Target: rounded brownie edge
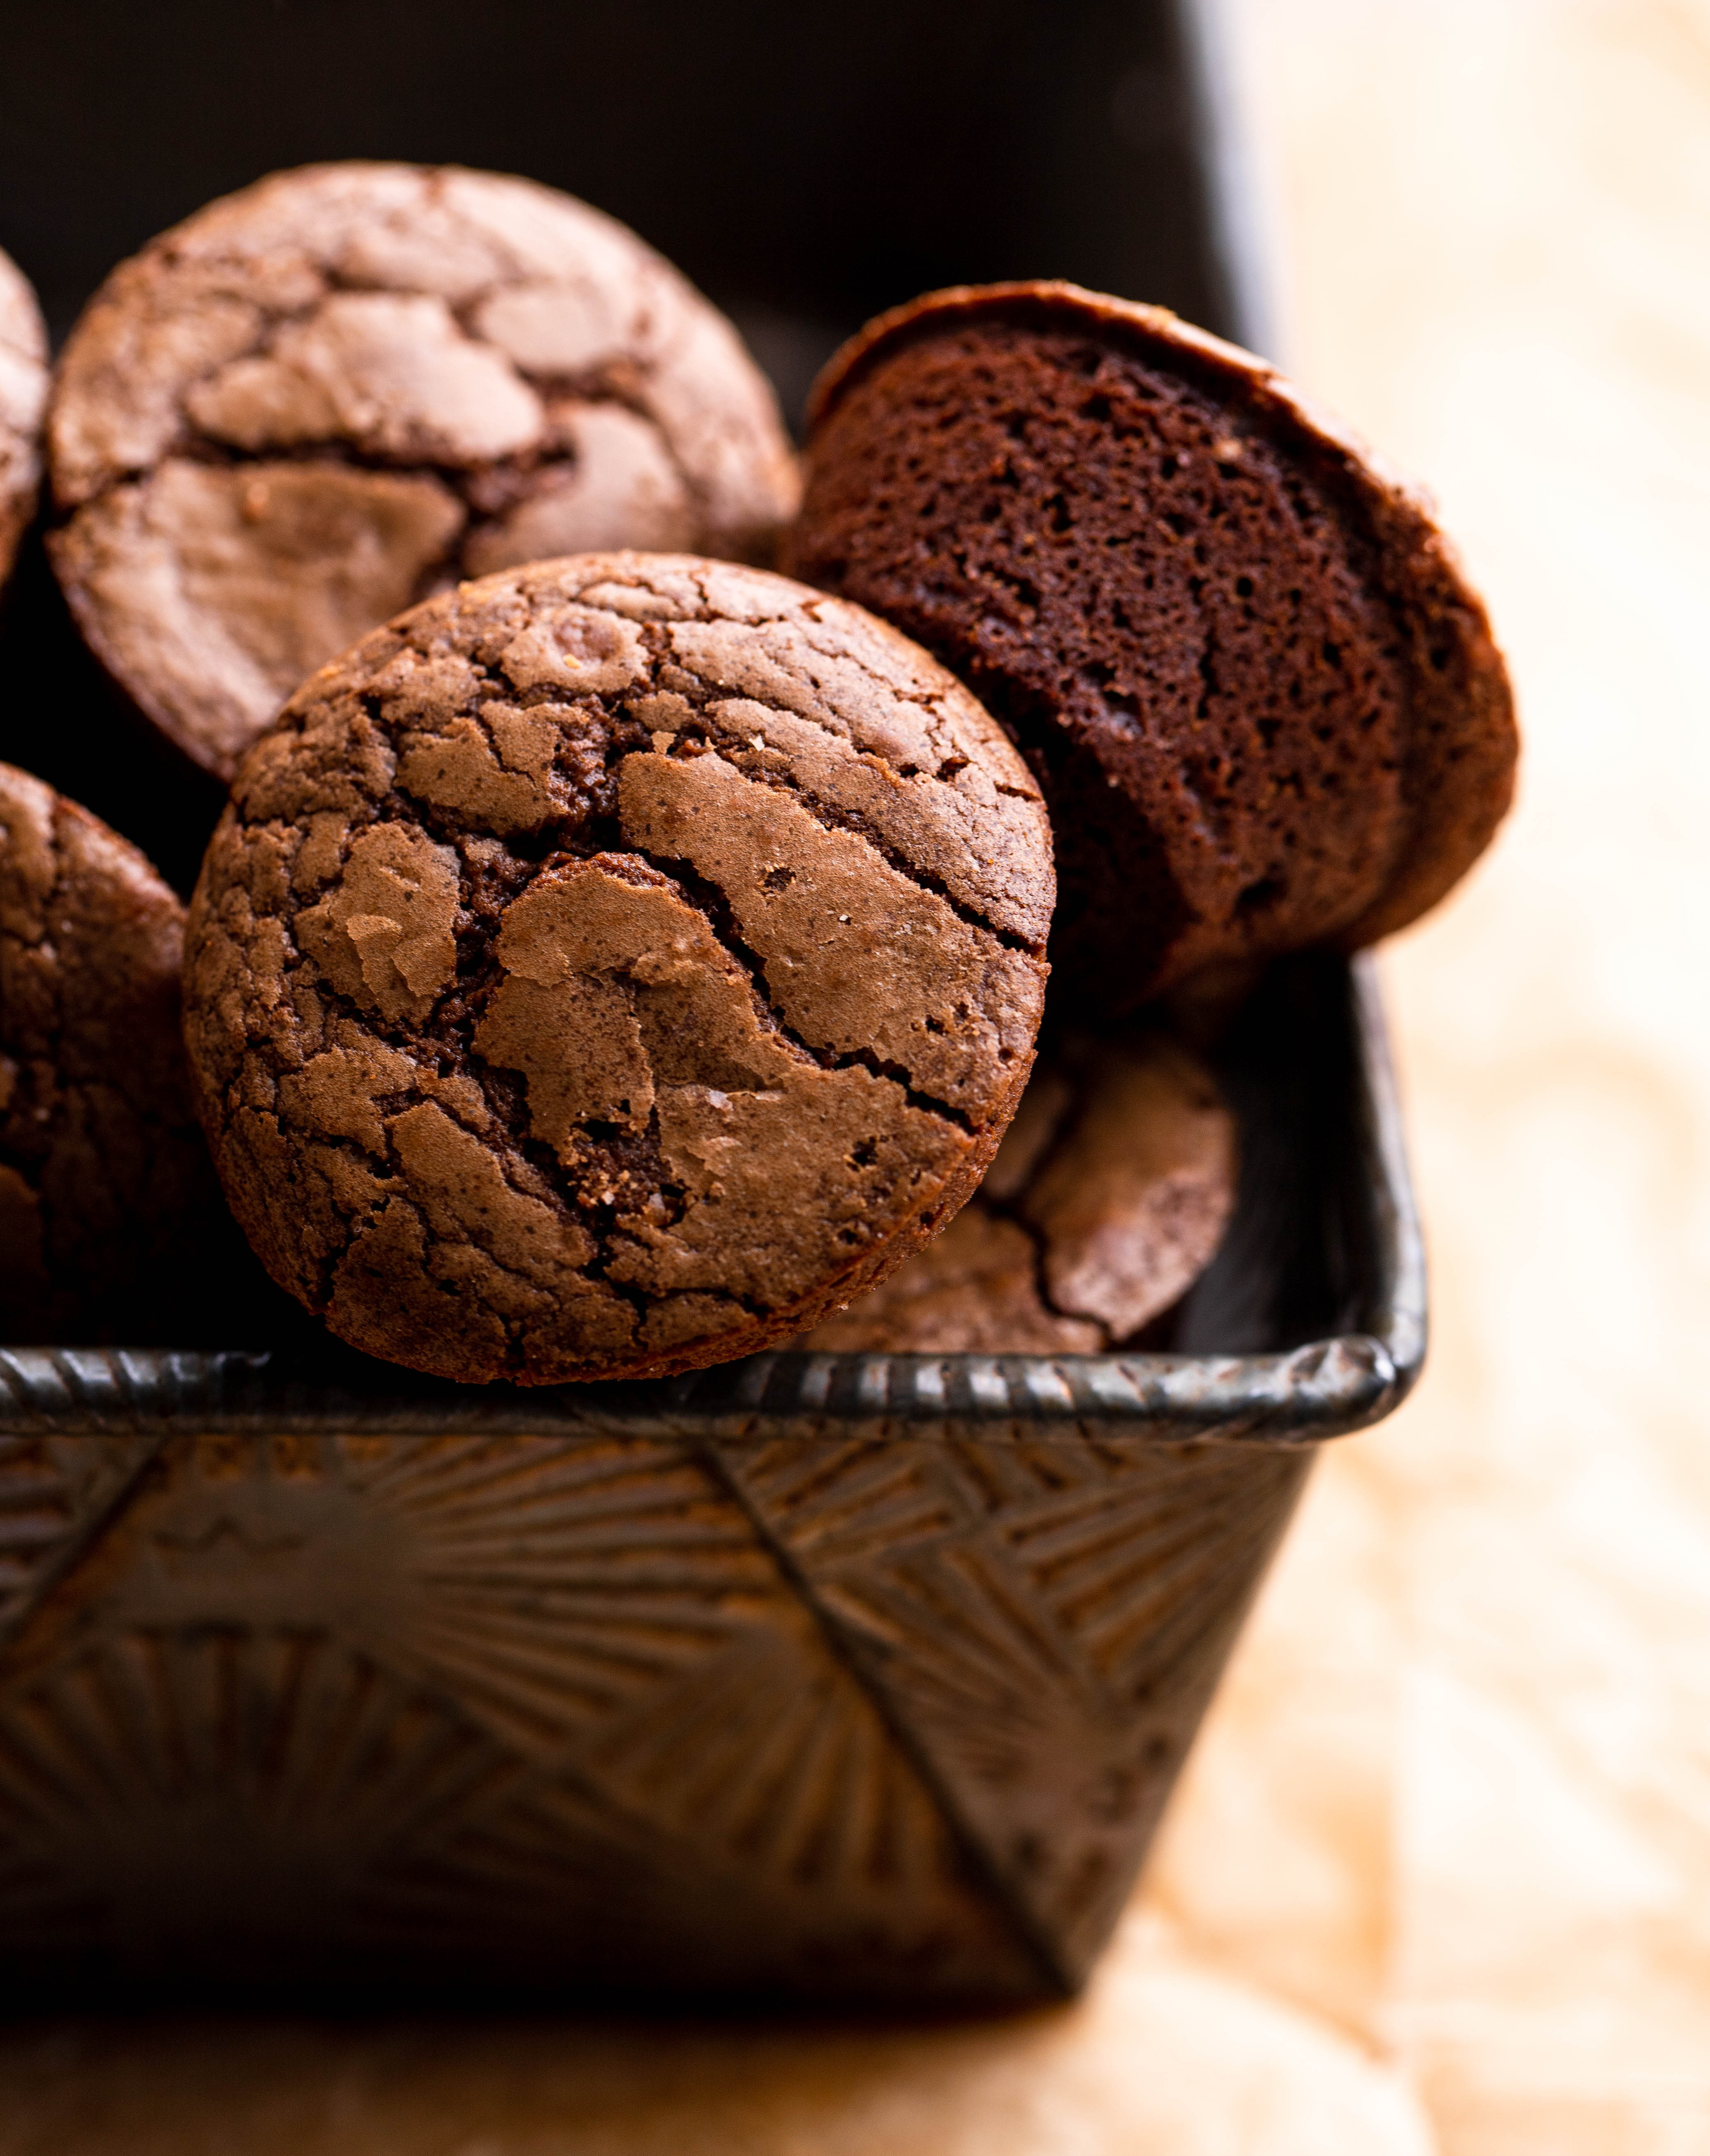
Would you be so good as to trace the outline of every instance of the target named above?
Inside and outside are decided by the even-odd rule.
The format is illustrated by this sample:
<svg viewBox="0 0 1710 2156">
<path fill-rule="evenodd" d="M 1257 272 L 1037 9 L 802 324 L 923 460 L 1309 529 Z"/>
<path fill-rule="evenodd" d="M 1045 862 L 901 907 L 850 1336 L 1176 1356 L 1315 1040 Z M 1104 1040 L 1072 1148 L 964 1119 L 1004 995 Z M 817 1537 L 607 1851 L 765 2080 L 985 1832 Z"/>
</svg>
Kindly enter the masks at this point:
<svg viewBox="0 0 1710 2156">
<path fill-rule="evenodd" d="M 186 1020 L 202 1115 L 231 1204 L 272 1276 L 354 1346 L 443 1377 L 534 1383 L 670 1374 L 785 1340 L 880 1279 L 947 1220 L 980 1179 L 1025 1084 L 1041 1007 L 1053 880 L 1044 805 L 1000 730 L 963 687 L 881 622 L 778 577 L 689 557 L 619 554 L 540 564 L 464 586 L 404 615 L 307 682 L 244 764 L 192 905 Z"/>
<path fill-rule="evenodd" d="M 1064 896 L 1054 954 L 1073 985 L 1132 1004 L 1202 968 L 1321 942 L 1355 947 L 1404 924 L 1444 895 L 1487 844 L 1511 798 L 1517 742 L 1506 675 L 1482 608 L 1433 521 L 1428 501 L 1264 362 L 1158 310 L 1042 281 L 936 292 L 877 318 L 834 357 L 813 393 L 804 510 L 785 546 L 790 571 L 884 613 L 969 681 L 1027 747 L 1060 827 Z M 1101 409 L 1071 442 L 1047 408 L 1063 384 Z M 1086 600 L 1094 630 L 1050 619 L 1040 596 L 1072 608 Z M 1121 447 L 1151 426 L 1150 467 Z M 1126 527 L 1109 501 L 1125 489 L 1135 501 Z M 1097 520 L 1091 563 L 1071 557 Z"/>
</svg>

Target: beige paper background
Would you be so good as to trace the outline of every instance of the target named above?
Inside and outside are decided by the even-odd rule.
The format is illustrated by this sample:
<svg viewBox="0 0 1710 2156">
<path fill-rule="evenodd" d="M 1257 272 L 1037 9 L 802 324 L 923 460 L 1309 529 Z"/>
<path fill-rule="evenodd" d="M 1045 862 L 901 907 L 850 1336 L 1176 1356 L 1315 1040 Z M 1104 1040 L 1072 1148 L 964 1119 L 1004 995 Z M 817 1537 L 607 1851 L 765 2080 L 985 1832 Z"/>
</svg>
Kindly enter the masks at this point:
<svg viewBox="0 0 1710 2156">
<path fill-rule="evenodd" d="M 342 2031 L 283 2024 L 0 2030 L 0 2156 L 1697 2156 L 1710 2150 L 1710 0 L 1227 0 L 1233 55 L 1269 213 L 1287 362 L 1304 382 L 1436 489 L 1513 660 L 1528 742 L 1521 807 L 1496 853 L 1450 906 L 1393 949 L 1386 967 L 1434 1263 L 1435 1348 L 1420 1393 L 1392 1423 L 1327 1457 L 1187 1777 L 1145 1891 L 1085 2002 L 1019 2020 L 910 2034 L 524 2026 Z"/>
<path fill-rule="evenodd" d="M 1435 1351 L 1418 1396 L 1394 1422 L 1330 1459 L 1175 1813 L 1151 1892 L 1203 1949 L 1374 2043 L 1417 2089 L 1445 2152 L 1680 2156 L 1710 2148 L 1710 1444 L 1701 1353 L 1710 1324 L 1710 6 L 1670 0 L 1238 0 L 1230 17 L 1245 110 L 1268 195 L 1289 362 L 1307 383 L 1433 485 L 1513 662 L 1528 743 L 1520 808 L 1497 851 L 1446 910 L 1397 943 L 1385 963 L 1434 1265 Z"/>
</svg>

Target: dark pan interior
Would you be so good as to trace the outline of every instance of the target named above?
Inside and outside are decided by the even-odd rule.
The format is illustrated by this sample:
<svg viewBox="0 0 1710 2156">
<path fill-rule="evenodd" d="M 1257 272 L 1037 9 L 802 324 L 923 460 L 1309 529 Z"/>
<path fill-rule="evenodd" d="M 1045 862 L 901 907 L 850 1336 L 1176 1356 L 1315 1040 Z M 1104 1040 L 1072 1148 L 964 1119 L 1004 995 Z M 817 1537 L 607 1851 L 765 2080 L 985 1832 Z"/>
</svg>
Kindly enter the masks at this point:
<svg viewBox="0 0 1710 2156">
<path fill-rule="evenodd" d="M 632 224 L 751 328 L 793 405 L 832 344 L 879 309 L 937 284 L 1050 274 L 1167 304 L 1214 329 L 1233 326 L 1234 301 L 1209 239 L 1196 122 L 1173 9 L 1156 0 L 986 0 L 977 8 L 927 0 L 741 0 L 721 7 L 646 0 L 56 0 L 8 10 L 0 88 L 0 242 L 37 282 L 57 337 L 115 261 L 208 200 L 282 165 L 352 156 L 464 163 L 521 172 L 583 196 Z"/>
</svg>

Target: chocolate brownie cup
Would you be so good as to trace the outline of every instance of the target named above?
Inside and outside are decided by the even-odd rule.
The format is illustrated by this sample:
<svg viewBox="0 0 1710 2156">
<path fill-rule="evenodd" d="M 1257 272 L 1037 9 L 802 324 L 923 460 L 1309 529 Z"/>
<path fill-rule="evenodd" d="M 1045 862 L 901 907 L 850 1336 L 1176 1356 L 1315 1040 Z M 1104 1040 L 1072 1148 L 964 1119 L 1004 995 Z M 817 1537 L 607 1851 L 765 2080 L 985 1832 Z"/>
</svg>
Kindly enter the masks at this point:
<svg viewBox="0 0 1710 2156">
<path fill-rule="evenodd" d="M 459 169 L 341 162 L 280 173 L 204 208 L 115 270 L 85 311 L 63 353 L 49 424 L 55 563 L 72 608 L 96 654 L 144 713 L 196 761 L 224 779 L 296 684 L 366 631 L 436 588 L 526 560 L 619 546 L 690 549 L 738 559 L 768 559 L 797 495 L 794 465 L 771 391 L 727 320 L 628 228 L 574 199 L 523 180 Z"/>
<path fill-rule="evenodd" d="M 180 967 L 185 910 L 140 853 L 87 812 L 22 771 L 0 764 L 0 1337 L 11 1343 L 155 1337 L 181 1302 L 193 1304 L 212 1251 L 237 1245 L 192 1107 L 180 1029 Z"/>
<path fill-rule="evenodd" d="M 689 557 L 616 553 L 538 564 L 460 587 L 406 613 L 306 682 L 243 764 L 192 904 L 186 1029 L 203 1121 L 230 1203 L 270 1272 L 343 1338 L 377 1355 L 455 1379 L 533 1382 L 664 1373 L 728 1358 L 793 1334 L 881 1278 L 955 1212 L 990 1161 L 1024 1083 L 1042 1004 L 1053 879 L 1045 811 L 1020 757 L 968 691 L 896 633 L 856 608 L 766 572 Z"/>
<path fill-rule="evenodd" d="M 1485 848 L 1510 801 L 1517 745 L 1507 677 L 1484 614 L 1422 500 L 1262 362 L 1154 309 L 1045 282 L 941 291 L 876 320 L 834 360 L 814 391 L 803 513 L 786 549 L 792 572 L 878 611 L 946 661 L 1012 731 L 1045 786 L 1058 835 L 1061 894 L 1052 954 L 1066 988 L 1106 1009 L 1136 1004 L 1202 968 L 1325 943 L 1353 949 L 1404 925 L 1442 896 Z"/>
<path fill-rule="evenodd" d="M 40 475 L 40 439 L 49 382 L 47 341 L 44 323 L 31 286 L 8 255 L 0 251 L 0 585 L 3 585 L 11 570 L 20 537 L 34 511 Z"/>
<path fill-rule="evenodd" d="M 1102 1353 L 1125 1344 L 1171 1308 L 1212 1260 L 1234 1209 L 1237 1163 L 1235 1124 L 1206 1065 L 1168 1035 L 1154 1031 L 1127 1041 L 1072 1040 L 1038 1066 L 982 1187 L 943 1234 L 870 1294 L 795 1343 L 808 1350 L 1054 1354 Z"/>
</svg>

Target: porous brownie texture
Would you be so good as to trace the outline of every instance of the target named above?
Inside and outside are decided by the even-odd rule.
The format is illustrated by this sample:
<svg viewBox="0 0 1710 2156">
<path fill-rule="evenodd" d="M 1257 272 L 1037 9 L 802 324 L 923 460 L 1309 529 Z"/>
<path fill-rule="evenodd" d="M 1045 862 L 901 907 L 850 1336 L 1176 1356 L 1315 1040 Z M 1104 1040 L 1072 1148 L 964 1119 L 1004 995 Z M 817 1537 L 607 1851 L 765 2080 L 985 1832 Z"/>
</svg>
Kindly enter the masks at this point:
<svg viewBox="0 0 1710 2156">
<path fill-rule="evenodd" d="M 1207 1065 L 1166 1033 L 1151 1030 L 1124 1040 L 1071 1039 L 1040 1060 L 999 1150 L 978 1191 L 944 1232 L 870 1294 L 814 1328 L 798 1344 L 809 1350 L 1052 1354 L 1103 1353 L 1126 1344 L 1178 1302 L 1216 1253 L 1235 1204 L 1238 1158 L 1236 1124 Z"/>
<path fill-rule="evenodd" d="M 230 1203 L 272 1276 L 358 1348 L 444 1377 L 536 1382 L 664 1373 L 732 1357 L 793 1333 L 880 1279 L 954 1212 L 991 1159 L 1024 1083 L 1042 1006 L 1053 878 L 1045 808 L 1019 757 L 968 692 L 907 641 L 860 610 L 765 572 L 689 557 L 617 553 L 540 564 L 465 585 L 404 615 L 307 681 L 243 765 L 193 902 L 185 1011 L 202 1115 Z"/>
<path fill-rule="evenodd" d="M 23 772 L 0 764 L 0 1336 L 11 1344 L 154 1337 L 177 1306 L 194 1303 L 213 1251 L 236 1244 L 193 1110 L 180 1031 L 180 968 L 185 910 L 140 853 L 95 818 Z"/>
<path fill-rule="evenodd" d="M 454 168 L 341 162 L 281 172 L 203 208 L 116 270 L 90 304 L 62 354 L 49 425 L 56 568 L 88 641 L 141 710 L 198 762 L 224 779 L 292 688 L 369 629 L 454 580 L 536 558 L 623 545 L 767 561 L 797 495 L 795 466 L 772 393 L 727 321 L 629 229 L 572 198 L 520 179 Z"/>
<path fill-rule="evenodd" d="M 12 568 L 20 536 L 34 513 L 41 470 L 41 434 L 49 383 L 47 340 L 44 324 L 32 287 L 8 256 L 0 251 L 0 584 L 3 584 Z"/>
<path fill-rule="evenodd" d="M 1058 835 L 1061 894 L 1052 952 L 1064 991 L 1103 1011 L 1132 1006 L 1195 973 L 1322 942 L 1353 949 L 1405 924 L 1443 896 L 1485 847 L 1509 803 L 1518 746 L 1506 675 L 1484 613 L 1422 498 L 1260 361 L 1154 310 L 1051 283 L 950 290 L 879 318 L 834 361 L 814 392 L 803 512 L 785 550 L 793 572 L 878 611 L 944 660 L 1010 729 L 1045 786 Z"/>
</svg>

